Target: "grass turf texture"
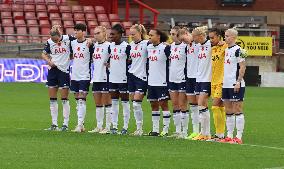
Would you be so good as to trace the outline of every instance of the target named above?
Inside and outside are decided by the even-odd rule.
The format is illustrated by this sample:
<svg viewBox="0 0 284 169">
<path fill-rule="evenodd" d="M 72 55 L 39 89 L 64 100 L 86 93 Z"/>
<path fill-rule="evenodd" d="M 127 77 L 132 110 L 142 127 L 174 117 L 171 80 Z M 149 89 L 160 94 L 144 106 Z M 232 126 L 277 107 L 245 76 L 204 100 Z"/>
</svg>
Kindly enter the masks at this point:
<svg viewBox="0 0 284 169">
<path fill-rule="evenodd" d="M 179 140 L 168 138 L 138 137 L 126 136 L 104 135 L 84 133 L 69 133 L 43 131 L 44 128 L 48 128 L 51 123 L 49 109 L 49 101 L 46 89 L 43 84 L 25 83 L 0 83 L 0 169 L 37 168 L 47 169 L 72 168 L 162 168 L 269 168 L 278 167 L 283 168 L 284 164 L 284 127 L 283 123 L 284 115 L 284 88 L 262 88 L 248 87 L 246 91 L 245 110 L 246 123 L 244 136 L 243 140 L 246 145 L 234 145 L 206 142 Z M 95 107 L 93 99 L 89 94 L 87 102 L 86 129 L 92 129 L 95 124 Z M 143 101 L 144 119 L 144 131 L 150 131 L 152 125 L 150 107 L 149 102 Z M 71 106 L 70 129 L 75 127 L 77 120 L 74 97 L 70 96 L 70 102 Z M 133 132 L 135 128 L 135 121 L 132 112 L 131 115 L 129 131 Z M 59 102 L 59 124 L 62 124 L 62 108 Z M 120 126 L 122 126 L 122 114 L 120 111 Z M 171 132 L 174 131 L 173 121 L 171 123 Z M 211 124 L 213 130 L 213 123 L 211 119 Z M 193 128 L 189 125 L 190 130 Z"/>
</svg>

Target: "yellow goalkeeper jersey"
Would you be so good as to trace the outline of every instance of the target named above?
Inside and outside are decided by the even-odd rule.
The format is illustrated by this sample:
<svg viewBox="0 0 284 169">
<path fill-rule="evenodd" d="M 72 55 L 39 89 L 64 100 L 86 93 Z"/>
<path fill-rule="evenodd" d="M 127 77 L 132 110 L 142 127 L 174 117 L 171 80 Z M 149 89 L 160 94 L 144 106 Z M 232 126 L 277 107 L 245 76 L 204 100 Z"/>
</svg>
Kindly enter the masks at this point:
<svg viewBox="0 0 284 169">
<path fill-rule="evenodd" d="M 221 46 L 217 45 L 212 47 L 212 79 L 211 84 L 213 85 L 222 84 L 223 80 L 224 72 L 224 66 L 225 50 L 228 46 L 229 45 L 225 44 Z"/>
</svg>

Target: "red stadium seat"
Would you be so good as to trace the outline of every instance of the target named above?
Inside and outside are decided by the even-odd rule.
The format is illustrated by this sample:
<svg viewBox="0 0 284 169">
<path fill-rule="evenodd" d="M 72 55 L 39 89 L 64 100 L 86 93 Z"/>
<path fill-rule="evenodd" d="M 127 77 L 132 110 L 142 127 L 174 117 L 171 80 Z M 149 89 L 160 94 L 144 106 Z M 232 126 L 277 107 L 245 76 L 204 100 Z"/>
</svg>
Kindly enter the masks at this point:
<svg viewBox="0 0 284 169">
<path fill-rule="evenodd" d="M 28 19 L 37 19 L 37 18 L 35 14 L 35 12 L 25 12 L 25 17 L 26 21 Z"/>
<path fill-rule="evenodd" d="M 21 26 L 26 26 L 25 20 L 15 20 L 15 25 L 16 27 Z"/>
<path fill-rule="evenodd" d="M 21 4 L 21 5 L 25 4 L 25 0 L 14 0 L 14 4 Z"/>
<path fill-rule="evenodd" d="M 46 12 L 38 12 L 37 15 L 38 20 L 48 20 L 49 18 Z"/>
<path fill-rule="evenodd" d="M 34 12 L 35 10 L 35 6 L 30 4 L 26 4 L 25 6 L 24 4 L 24 11 L 27 12 Z"/>
<path fill-rule="evenodd" d="M 56 20 L 61 20 L 61 18 L 59 14 L 60 13 L 50 13 L 49 16 L 50 21 L 51 20 L 55 19 Z"/>
<path fill-rule="evenodd" d="M 29 20 L 25 20 L 27 21 L 27 25 L 28 27 L 33 26 L 39 26 L 37 20 L 33 19 L 27 19 Z"/>
<path fill-rule="evenodd" d="M 73 22 L 73 17 L 72 13 L 62 13 L 62 18 L 63 22 L 65 20 L 72 20 Z"/>
<path fill-rule="evenodd" d="M 109 22 L 100 22 L 100 26 L 103 26 L 107 28 L 107 29 L 111 28 L 111 26 Z"/>
<path fill-rule="evenodd" d="M 122 26 L 123 25 L 125 29 L 128 29 L 132 27 L 132 22 L 122 22 Z"/>
<path fill-rule="evenodd" d="M 94 28 L 98 26 L 98 25 L 97 21 L 88 21 L 88 28 Z"/>
<path fill-rule="evenodd" d="M 83 9 L 84 13 L 94 13 L 95 11 L 93 7 L 94 6 L 83 6 Z"/>
<path fill-rule="evenodd" d="M 30 4 L 34 5 L 35 3 L 35 1 L 33 0 L 24 0 L 25 2 L 25 4 Z"/>
<path fill-rule="evenodd" d="M 113 26 L 117 24 L 121 24 L 120 25 L 122 24 L 119 22 L 111 22 L 111 26 Z"/>
<path fill-rule="evenodd" d="M 94 34 L 95 27 L 93 28 L 89 28 L 90 35 L 93 36 Z"/>
<path fill-rule="evenodd" d="M 106 13 L 104 7 L 102 6 L 95 6 L 95 13 L 98 14 L 105 14 Z"/>
<path fill-rule="evenodd" d="M 72 11 L 70 6 L 64 5 L 60 5 L 59 7 L 60 13 L 71 13 Z"/>
<path fill-rule="evenodd" d="M 74 35 L 74 28 L 70 28 L 72 27 L 68 28 L 70 27 L 66 28 L 65 29 L 65 34 Z"/>
<path fill-rule="evenodd" d="M 74 20 L 76 21 L 80 21 L 78 20 L 82 21 L 85 21 L 85 18 L 84 13 L 74 13 Z"/>
<path fill-rule="evenodd" d="M 35 4 L 40 4 L 45 5 L 46 4 L 45 0 L 34 0 L 35 2 Z"/>
<path fill-rule="evenodd" d="M 4 34 L 14 34 L 14 27 L 12 26 L 13 27 L 5 26 L 4 28 L 4 24 L 3 26 Z M 6 37 L 7 41 L 7 42 L 12 43 L 16 43 L 16 37 L 14 36 L 8 36 Z M 3 24 L 3 22 L 1 23 Z"/>
<path fill-rule="evenodd" d="M 14 26 L 12 19 L 2 19 L 2 27 L 7 27 Z"/>
<path fill-rule="evenodd" d="M 1 13 L 3 11 L 11 11 L 12 9 L 10 4 L 0 4 L 0 9 Z"/>
<path fill-rule="evenodd" d="M 68 21 L 63 21 L 63 27 L 66 28 L 73 28 L 74 26 L 74 22 L 70 20 L 66 20 Z"/>
<path fill-rule="evenodd" d="M 28 37 L 26 36 L 22 36 L 26 34 L 27 34 L 27 28 L 25 27 L 16 27 L 16 34 L 22 34 L 22 35 L 17 36 L 17 43 L 28 43 Z"/>
<path fill-rule="evenodd" d="M 118 15 L 116 14 L 109 14 L 109 20 L 112 22 L 120 22 L 120 19 Z"/>
<path fill-rule="evenodd" d="M 72 13 L 83 13 L 83 9 L 82 6 L 78 5 L 73 5 L 72 8 Z"/>
<path fill-rule="evenodd" d="M 3 25 L 4 34 L 14 34 L 14 26 L 5 26 Z"/>
<path fill-rule="evenodd" d="M 39 12 L 47 12 L 47 10 L 45 5 L 41 5 L 37 4 L 36 7 L 36 11 Z"/>
<path fill-rule="evenodd" d="M 108 22 L 109 20 L 107 15 L 105 14 L 98 14 L 97 17 L 98 21 L 101 22 Z"/>
<path fill-rule="evenodd" d="M 80 24 L 78 23 L 86 25 L 86 22 L 82 20 L 78 20 L 74 22 L 76 23 L 74 24 Z"/>
<path fill-rule="evenodd" d="M 38 36 L 36 35 L 39 35 L 39 27 L 31 27 L 27 28 L 29 29 L 29 34 L 33 36 L 30 36 L 30 39 L 29 39 L 31 43 L 40 43 L 41 42 L 41 38 Z"/>
<path fill-rule="evenodd" d="M 12 11 L 19 11 L 20 12 L 24 11 L 24 6 L 21 4 L 12 4 Z"/>
<path fill-rule="evenodd" d="M 13 12 L 13 16 L 14 20 L 21 20 L 26 19 L 24 17 L 24 13 L 22 12 Z"/>
<path fill-rule="evenodd" d="M 40 27 L 50 27 L 50 24 L 48 20 L 39 20 L 39 23 Z"/>
<path fill-rule="evenodd" d="M 47 40 L 48 38 L 49 40 L 50 28 L 51 27 L 42 27 L 40 30 L 41 35 L 47 35 L 43 37 L 42 36 L 41 40 L 44 44 Z"/>
<path fill-rule="evenodd" d="M 1 12 L 1 18 L 3 19 L 7 18 L 5 19 L 11 19 L 12 17 L 12 16 L 11 12 L 6 11 L 2 11 L 4 12 Z"/>
<path fill-rule="evenodd" d="M 96 17 L 94 13 L 86 13 L 85 16 L 86 20 L 89 21 L 96 20 Z"/>
<path fill-rule="evenodd" d="M 44 0 L 46 1 L 46 5 L 47 4 L 57 5 L 57 4 L 56 0 Z"/>
<path fill-rule="evenodd" d="M 48 5 L 47 8 L 49 13 L 59 13 L 59 7 L 58 9 L 57 5 Z"/>
<path fill-rule="evenodd" d="M 61 18 L 58 20 L 51 20 L 51 24 L 52 26 L 55 25 L 61 25 L 62 27 L 62 23 Z"/>
</svg>

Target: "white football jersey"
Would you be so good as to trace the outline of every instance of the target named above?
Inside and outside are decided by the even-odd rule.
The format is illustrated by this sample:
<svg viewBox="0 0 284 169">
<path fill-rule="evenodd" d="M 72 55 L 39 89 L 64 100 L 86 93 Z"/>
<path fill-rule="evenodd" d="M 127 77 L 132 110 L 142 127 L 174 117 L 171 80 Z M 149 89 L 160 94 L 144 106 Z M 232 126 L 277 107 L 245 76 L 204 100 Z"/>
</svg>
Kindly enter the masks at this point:
<svg viewBox="0 0 284 169">
<path fill-rule="evenodd" d="M 93 46 L 88 47 L 87 44 L 87 40 L 86 40 L 82 42 L 78 42 L 78 40 L 73 40 L 75 41 L 71 41 L 71 53 L 73 53 L 73 63 L 71 69 L 71 80 L 77 80 L 75 81 L 86 80 L 90 80 L 91 76 L 91 69 L 90 71 L 91 65 L 91 50 L 93 50 Z"/>
<path fill-rule="evenodd" d="M 204 43 L 199 45 L 198 52 L 198 64 L 197 73 L 196 82 L 211 82 L 212 74 L 212 61 L 211 57 L 212 53 L 211 48 L 211 44 L 210 40 L 206 40 Z"/>
<path fill-rule="evenodd" d="M 223 84 L 223 88 L 234 88 L 234 86 L 236 83 L 237 79 L 239 75 L 239 63 L 245 61 L 245 58 L 241 58 L 240 55 L 240 46 L 236 45 L 229 47 L 225 50 L 224 72 Z M 245 87 L 245 83 L 243 79 L 242 79 L 241 83 L 241 87 Z"/>
<path fill-rule="evenodd" d="M 124 41 L 121 44 L 117 45 L 115 43 L 111 43 L 110 48 L 110 68 L 109 81 L 113 83 L 127 83 L 127 58 L 128 60 L 127 51 L 126 51 L 128 47 L 129 50 L 128 43 Z"/>
<path fill-rule="evenodd" d="M 187 77 L 190 78 L 195 78 L 197 77 L 198 63 L 198 55 L 199 45 L 201 45 L 194 42 L 191 42 L 193 43 L 187 45 Z"/>
<path fill-rule="evenodd" d="M 163 43 L 158 44 L 160 45 L 154 46 L 153 44 L 149 44 L 147 47 L 148 55 L 149 66 L 148 75 L 148 85 L 153 86 L 167 86 L 168 76 L 168 58 L 170 54 L 170 47 Z"/>
<path fill-rule="evenodd" d="M 48 39 L 43 52 L 50 55 L 51 59 L 52 62 L 56 65 L 58 69 L 64 72 L 69 73 L 70 61 L 70 42 L 75 38 L 68 35 L 62 35 L 62 38 L 59 43 L 56 43 L 54 42 L 50 39 Z"/>
<path fill-rule="evenodd" d="M 108 82 L 108 78 L 107 69 L 106 65 L 109 59 L 110 55 L 110 42 L 105 41 L 104 43 L 100 43 L 96 42 L 94 45 L 94 49 L 92 57 L 93 59 L 93 63 L 94 67 L 92 81 L 95 82 Z"/>
<path fill-rule="evenodd" d="M 148 54 L 147 56 L 147 46 L 149 41 L 147 40 L 143 40 L 137 43 L 136 44 L 133 40 L 130 44 L 131 48 L 130 53 L 130 55 L 132 62 L 128 71 L 128 72 L 133 74 L 135 76 L 145 81 L 147 81 L 147 74 L 146 67 Z"/>
<path fill-rule="evenodd" d="M 186 81 L 185 76 L 186 78 L 185 72 L 186 74 L 186 65 L 187 49 L 187 45 L 183 43 L 177 45 L 174 41 L 171 45 L 170 63 L 169 68 L 169 82 L 181 83 Z"/>
</svg>

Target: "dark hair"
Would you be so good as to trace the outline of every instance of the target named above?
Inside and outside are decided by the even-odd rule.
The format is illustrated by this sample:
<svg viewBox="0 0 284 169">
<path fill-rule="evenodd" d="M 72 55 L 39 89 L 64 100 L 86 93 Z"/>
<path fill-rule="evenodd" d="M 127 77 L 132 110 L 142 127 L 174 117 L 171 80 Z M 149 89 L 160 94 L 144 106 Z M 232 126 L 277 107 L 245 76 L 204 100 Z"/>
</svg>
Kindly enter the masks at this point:
<svg viewBox="0 0 284 169">
<path fill-rule="evenodd" d="M 79 23 L 75 25 L 74 28 L 76 30 L 86 31 L 87 29 L 86 25 L 81 23 Z"/>
<path fill-rule="evenodd" d="M 117 31 L 120 35 L 121 33 L 121 35 L 125 33 L 125 31 L 122 25 L 120 24 L 116 24 L 110 29 Z"/>
<path fill-rule="evenodd" d="M 215 32 L 214 33 L 218 36 L 223 37 L 224 33 L 223 31 L 217 28 L 211 28 L 210 30 L 209 28 L 209 33 Z"/>
<path fill-rule="evenodd" d="M 157 32 L 155 33 L 160 36 L 160 42 L 166 42 L 168 39 L 168 35 L 164 32 L 158 29 L 151 29 Z"/>
</svg>

